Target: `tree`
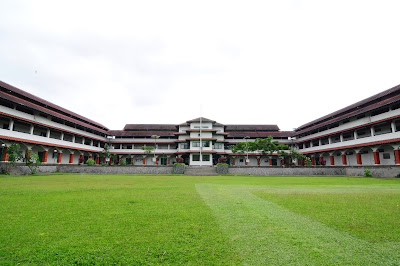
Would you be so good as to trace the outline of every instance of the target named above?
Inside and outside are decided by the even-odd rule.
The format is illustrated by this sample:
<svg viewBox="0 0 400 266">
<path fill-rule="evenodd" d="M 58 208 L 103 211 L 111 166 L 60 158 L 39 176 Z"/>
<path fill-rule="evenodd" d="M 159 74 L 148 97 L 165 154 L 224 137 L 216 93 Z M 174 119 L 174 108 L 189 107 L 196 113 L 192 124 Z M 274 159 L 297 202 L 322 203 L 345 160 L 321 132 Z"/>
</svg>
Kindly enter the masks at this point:
<svg viewBox="0 0 400 266">
<path fill-rule="evenodd" d="M 101 159 L 105 158 L 107 162 L 107 158 L 108 160 L 111 156 L 110 152 L 109 151 L 109 145 L 107 144 L 105 144 L 102 152 L 100 152 L 100 155 L 99 153 Z"/>
<path fill-rule="evenodd" d="M 36 153 L 32 153 L 34 154 L 30 154 L 29 157 L 26 158 L 26 164 L 29 168 L 31 172 L 31 174 L 35 174 L 37 171 L 37 170 L 41 164 L 41 162 L 38 154 Z"/>
<path fill-rule="evenodd" d="M 20 161 L 23 159 L 23 155 L 21 150 L 20 148 L 20 144 L 18 143 L 14 143 L 7 149 L 6 153 L 8 154 L 8 162 L 7 162 L 4 170 L 3 170 L 5 174 L 9 174 L 11 170 L 11 168 L 15 166 L 16 162 Z"/>
<path fill-rule="evenodd" d="M 231 148 L 232 152 L 242 154 L 248 151 L 252 152 L 256 151 L 260 152 L 264 156 L 270 156 L 275 153 L 278 153 L 279 158 L 280 157 L 284 156 L 283 157 L 287 154 L 284 150 L 288 150 L 288 145 L 283 144 L 279 144 L 279 142 L 277 141 L 273 141 L 273 137 L 271 136 L 266 137 L 268 138 L 258 138 L 254 141 L 248 141 L 246 146 L 246 142 L 239 142 L 235 145 L 232 145 Z"/>
<path fill-rule="evenodd" d="M 152 150 L 153 152 L 154 148 L 153 146 L 142 146 L 141 148 L 146 154 L 150 154 L 151 152 Z"/>
</svg>

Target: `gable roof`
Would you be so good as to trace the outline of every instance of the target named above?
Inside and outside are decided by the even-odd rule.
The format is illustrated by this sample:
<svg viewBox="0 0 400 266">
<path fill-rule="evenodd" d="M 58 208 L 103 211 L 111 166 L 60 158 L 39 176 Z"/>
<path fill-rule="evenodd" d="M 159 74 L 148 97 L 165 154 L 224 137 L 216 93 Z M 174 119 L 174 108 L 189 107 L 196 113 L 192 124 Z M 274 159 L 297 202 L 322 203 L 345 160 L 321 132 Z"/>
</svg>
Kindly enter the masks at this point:
<svg viewBox="0 0 400 266">
<path fill-rule="evenodd" d="M 123 130 L 126 131 L 175 131 L 173 132 L 177 131 L 177 126 L 173 124 L 126 124 Z"/>
<path fill-rule="evenodd" d="M 304 132 L 308 130 L 308 128 L 316 128 L 328 124 L 333 123 L 339 120 L 349 118 L 383 106 L 390 103 L 386 99 L 395 97 L 400 94 L 400 85 L 396 86 L 377 94 L 343 108 L 338 110 L 334 112 L 302 125 L 295 130 Z M 374 108 L 365 108 L 369 106 Z M 339 117 L 341 119 L 334 119 Z"/>
<path fill-rule="evenodd" d="M 226 125 L 225 130 L 225 132 L 236 131 L 279 131 L 279 127 L 276 125 L 245 125 L 237 124 L 235 125 Z"/>
<path fill-rule="evenodd" d="M 44 111 L 34 107 L 36 106 L 44 108 L 53 112 L 51 113 L 46 113 L 54 116 L 54 112 L 62 114 L 60 118 L 71 122 L 76 123 L 76 120 L 81 120 L 81 122 L 86 123 L 92 126 L 97 127 L 97 130 L 108 130 L 108 128 L 101 124 L 78 114 L 38 97 L 31 94 L 15 87 L 0 80 L 0 90 L 7 94 L 7 95 L 14 96 L 13 98 L 15 103 L 24 105 L 29 106 L 23 103 L 19 99 L 25 102 L 29 102 L 33 104 L 28 107 L 40 111 Z"/>
</svg>

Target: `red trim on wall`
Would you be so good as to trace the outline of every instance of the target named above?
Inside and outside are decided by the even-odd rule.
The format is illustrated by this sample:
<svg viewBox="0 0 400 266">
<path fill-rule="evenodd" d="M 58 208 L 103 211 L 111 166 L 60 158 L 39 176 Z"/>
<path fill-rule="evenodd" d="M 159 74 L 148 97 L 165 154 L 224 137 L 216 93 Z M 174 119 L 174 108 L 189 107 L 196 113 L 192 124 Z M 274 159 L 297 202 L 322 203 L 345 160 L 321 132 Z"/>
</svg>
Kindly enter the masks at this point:
<svg viewBox="0 0 400 266">
<path fill-rule="evenodd" d="M 356 153 L 357 163 L 358 165 L 362 165 L 362 160 L 361 153 Z"/>
<path fill-rule="evenodd" d="M 347 165 L 347 159 L 346 154 L 342 154 L 342 165 Z"/>
<path fill-rule="evenodd" d="M 44 151 L 42 157 L 42 162 L 45 163 L 47 162 L 48 156 L 48 151 Z"/>
<path fill-rule="evenodd" d="M 365 143 L 353 145 L 345 146 L 338 147 L 325 149 L 319 150 L 310 151 L 306 152 L 302 152 L 301 150 L 298 151 L 304 154 L 308 154 L 324 152 L 327 151 L 340 150 L 358 147 L 370 146 L 382 144 L 385 144 L 393 142 L 400 142 L 400 138 L 395 138 L 397 139 L 393 139 L 378 141 Z"/>
<path fill-rule="evenodd" d="M 79 148 L 69 146 L 61 145 L 56 145 L 51 143 L 35 141 L 31 140 L 23 139 L 19 138 L 11 137 L 0 135 L 0 139 L 4 139 L 16 141 L 30 143 L 36 144 L 49 146 L 53 147 L 57 147 L 70 149 L 77 150 L 94 152 L 98 152 L 99 151 L 89 149 Z"/>
<path fill-rule="evenodd" d="M 379 152 L 373 152 L 374 158 L 374 160 L 375 164 L 379 165 L 380 163 Z"/>
<path fill-rule="evenodd" d="M 63 129 L 49 125 L 41 123 L 31 120 L 17 116 L 16 116 L 2 112 L 0 112 L 0 115 L 8 116 L 14 118 L 22 120 L 30 123 L 47 127 L 58 130 L 64 132 L 66 132 L 81 136 L 82 137 L 89 138 L 104 142 L 107 142 L 107 140 L 103 139 L 101 139 L 85 135 L 71 131 Z"/>
</svg>

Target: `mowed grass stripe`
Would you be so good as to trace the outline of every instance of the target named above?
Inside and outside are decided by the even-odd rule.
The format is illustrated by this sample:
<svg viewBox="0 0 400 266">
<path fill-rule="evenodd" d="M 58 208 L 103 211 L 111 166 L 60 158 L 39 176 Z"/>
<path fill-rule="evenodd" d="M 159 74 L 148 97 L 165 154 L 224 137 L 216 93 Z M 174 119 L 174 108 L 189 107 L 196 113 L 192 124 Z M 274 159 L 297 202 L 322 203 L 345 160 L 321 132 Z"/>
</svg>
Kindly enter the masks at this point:
<svg viewBox="0 0 400 266">
<path fill-rule="evenodd" d="M 220 227 L 230 239 L 232 243 L 248 265 L 276 264 L 343 264 L 366 265 L 396 265 L 400 263 L 399 243 L 387 242 L 377 244 L 352 236 L 345 232 L 339 231 L 303 215 L 297 214 L 268 200 L 262 199 L 251 192 L 254 190 L 267 189 L 260 186 L 254 186 L 198 184 L 196 189 L 211 209 L 219 222 Z"/>
</svg>

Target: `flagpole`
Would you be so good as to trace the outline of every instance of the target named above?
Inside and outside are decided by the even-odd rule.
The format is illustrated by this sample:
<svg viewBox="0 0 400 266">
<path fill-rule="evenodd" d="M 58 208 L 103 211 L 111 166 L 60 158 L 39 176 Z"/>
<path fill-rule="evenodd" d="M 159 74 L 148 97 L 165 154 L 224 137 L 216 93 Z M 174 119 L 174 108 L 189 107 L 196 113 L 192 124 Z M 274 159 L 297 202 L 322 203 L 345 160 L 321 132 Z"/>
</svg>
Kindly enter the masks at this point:
<svg viewBox="0 0 400 266">
<path fill-rule="evenodd" d="M 202 166 L 202 133 L 201 135 L 202 131 L 202 107 L 200 104 L 200 166 Z"/>
</svg>

